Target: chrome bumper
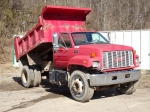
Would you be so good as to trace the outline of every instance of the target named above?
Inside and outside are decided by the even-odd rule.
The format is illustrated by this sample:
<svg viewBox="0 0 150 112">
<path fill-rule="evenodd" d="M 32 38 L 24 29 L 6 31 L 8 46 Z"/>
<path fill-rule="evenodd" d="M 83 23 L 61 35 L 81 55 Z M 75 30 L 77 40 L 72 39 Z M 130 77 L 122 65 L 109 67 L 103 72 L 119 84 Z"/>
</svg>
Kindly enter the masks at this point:
<svg viewBox="0 0 150 112">
<path fill-rule="evenodd" d="M 109 85 L 118 84 L 134 81 L 139 80 L 141 76 L 141 74 L 140 70 L 133 70 L 131 71 L 125 71 L 115 72 L 103 74 L 91 74 L 90 77 L 90 86 L 102 86 Z"/>
</svg>

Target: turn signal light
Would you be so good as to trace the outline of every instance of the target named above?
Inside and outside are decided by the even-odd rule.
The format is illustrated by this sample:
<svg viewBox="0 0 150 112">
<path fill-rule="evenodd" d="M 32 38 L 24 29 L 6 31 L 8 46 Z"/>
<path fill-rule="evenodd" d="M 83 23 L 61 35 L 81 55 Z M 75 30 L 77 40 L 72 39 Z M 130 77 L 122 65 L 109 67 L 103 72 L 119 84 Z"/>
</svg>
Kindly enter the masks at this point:
<svg viewBox="0 0 150 112">
<path fill-rule="evenodd" d="M 135 53 L 133 54 L 136 54 L 136 50 L 132 51 Z"/>
<path fill-rule="evenodd" d="M 91 58 L 93 58 L 97 55 L 95 53 L 91 53 Z"/>
</svg>

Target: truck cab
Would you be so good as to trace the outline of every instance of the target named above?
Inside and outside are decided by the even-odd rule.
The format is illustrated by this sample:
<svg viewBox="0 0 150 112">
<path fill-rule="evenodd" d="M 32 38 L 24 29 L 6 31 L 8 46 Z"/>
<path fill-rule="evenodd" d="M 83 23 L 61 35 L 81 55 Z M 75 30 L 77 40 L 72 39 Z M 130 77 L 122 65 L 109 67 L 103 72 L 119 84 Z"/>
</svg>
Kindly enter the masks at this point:
<svg viewBox="0 0 150 112">
<path fill-rule="evenodd" d="M 100 71 L 105 71 L 105 72 L 121 70 L 134 69 L 134 67 L 138 67 L 139 66 L 138 57 L 136 54 L 136 52 L 132 47 L 121 45 L 110 44 L 110 42 L 102 35 L 98 32 L 74 32 L 68 33 L 67 32 L 63 33 L 56 34 L 53 36 L 57 35 L 54 39 L 54 36 L 53 39 L 54 41 L 56 37 L 57 44 L 54 45 L 54 56 L 53 54 L 54 60 L 54 66 L 56 67 L 63 68 L 67 68 L 74 64 L 84 66 L 88 68 L 92 67 L 92 63 L 90 63 L 90 61 L 92 62 L 93 61 L 98 64 L 97 67 L 93 67 L 93 69 Z M 84 60 L 80 62 L 76 62 L 79 60 L 78 57 L 82 57 L 83 58 L 82 56 L 85 56 Z M 89 61 L 85 61 L 87 57 Z M 77 60 L 74 59 L 77 58 Z"/>
</svg>

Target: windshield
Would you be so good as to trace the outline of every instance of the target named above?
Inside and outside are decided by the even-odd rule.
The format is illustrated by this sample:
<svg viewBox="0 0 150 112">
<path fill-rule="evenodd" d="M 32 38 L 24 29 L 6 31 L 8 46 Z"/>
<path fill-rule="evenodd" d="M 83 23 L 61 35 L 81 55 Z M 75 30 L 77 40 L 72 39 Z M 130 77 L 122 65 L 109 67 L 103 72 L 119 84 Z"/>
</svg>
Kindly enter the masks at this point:
<svg viewBox="0 0 150 112">
<path fill-rule="evenodd" d="M 109 44 L 109 41 L 103 36 L 99 33 L 97 32 L 77 32 L 75 33 L 71 33 L 73 39 L 75 44 L 76 45 L 91 44 Z"/>
</svg>

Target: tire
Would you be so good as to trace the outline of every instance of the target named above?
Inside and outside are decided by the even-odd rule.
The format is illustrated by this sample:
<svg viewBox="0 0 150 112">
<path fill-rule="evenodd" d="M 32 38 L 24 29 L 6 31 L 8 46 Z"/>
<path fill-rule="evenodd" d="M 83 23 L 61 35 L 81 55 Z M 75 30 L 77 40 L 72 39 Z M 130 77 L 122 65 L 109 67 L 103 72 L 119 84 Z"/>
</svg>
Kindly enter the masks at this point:
<svg viewBox="0 0 150 112">
<path fill-rule="evenodd" d="M 38 87 L 41 83 L 41 74 L 40 70 L 38 66 L 32 66 L 34 74 L 34 80 L 33 85 L 34 87 Z"/>
<path fill-rule="evenodd" d="M 21 73 L 21 77 L 22 85 L 27 88 L 32 87 L 33 87 L 34 77 L 34 75 L 33 70 L 30 68 L 31 67 L 26 65 L 22 67 Z"/>
<path fill-rule="evenodd" d="M 94 88 L 89 88 L 89 91 L 90 93 L 88 97 L 89 101 L 93 96 L 94 92 Z"/>
<path fill-rule="evenodd" d="M 118 87 L 117 90 L 121 93 L 129 95 L 136 91 L 136 89 L 138 85 L 138 81 L 132 81 L 134 82 L 130 82 L 124 85 L 120 85 L 119 89 Z"/>
<path fill-rule="evenodd" d="M 89 81 L 88 83 L 89 77 L 88 75 L 90 74 L 86 74 L 83 72 L 77 70 L 75 71 L 71 74 L 69 86 L 70 92 L 73 98 L 77 101 L 81 102 L 85 102 L 89 101 L 92 97 L 94 93 L 94 89 L 89 86 Z"/>
</svg>

